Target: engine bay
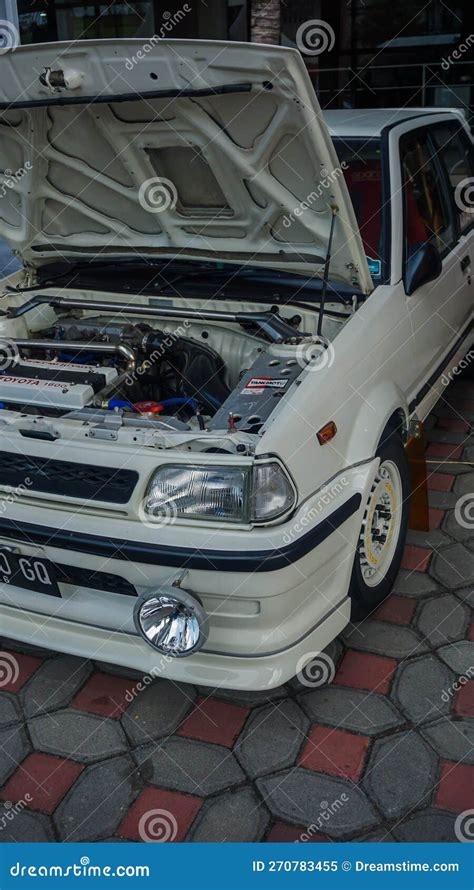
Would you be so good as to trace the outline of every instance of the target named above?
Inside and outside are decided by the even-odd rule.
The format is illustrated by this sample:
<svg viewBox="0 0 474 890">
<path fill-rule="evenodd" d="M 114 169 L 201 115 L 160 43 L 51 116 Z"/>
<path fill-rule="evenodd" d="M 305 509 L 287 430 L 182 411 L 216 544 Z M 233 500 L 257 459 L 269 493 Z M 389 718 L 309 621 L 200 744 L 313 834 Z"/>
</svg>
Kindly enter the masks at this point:
<svg viewBox="0 0 474 890">
<path fill-rule="evenodd" d="M 326 351 L 330 340 L 315 333 L 315 312 L 281 315 L 277 306 L 251 311 L 216 308 L 196 309 L 167 302 L 155 307 L 148 302 L 134 304 L 80 296 L 72 299 L 37 295 L 26 301 L 8 306 L 1 320 L 0 361 L 0 409 L 20 412 L 28 418 L 61 418 L 89 423 L 104 421 L 112 415 L 126 424 L 178 432 L 243 432 L 257 435 L 311 359 L 311 350 L 320 356 Z M 337 331 L 345 319 L 341 313 L 341 319 L 328 319 Z M 43 326 L 37 320 L 47 317 L 49 322 Z M 9 361 L 3 360 L 2 351 L 8 354 Z M 21 338 L 12 333 L 28 333 Z"/>
</svg>

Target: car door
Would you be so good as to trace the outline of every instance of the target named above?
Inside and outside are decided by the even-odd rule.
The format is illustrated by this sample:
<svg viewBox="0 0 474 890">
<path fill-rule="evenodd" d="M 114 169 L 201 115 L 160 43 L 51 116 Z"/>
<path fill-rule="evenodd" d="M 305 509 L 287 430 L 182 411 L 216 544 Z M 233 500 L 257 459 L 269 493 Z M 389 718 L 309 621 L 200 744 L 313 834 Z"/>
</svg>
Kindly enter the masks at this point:
<svg viewBox="0 0 474 890">
<path fill-rule="evenodd" d="M 461 331 L 467 325 L 473 313 L 474 301 L 473 273 L 474 269 L 474 205 L 472 197 L 474 186 L 474 150 L 471 138 L 461 121 L 453 121 L 439 124 L 430 128 L 430 139 L 433 143 L 438 159 L 446 174 L 455 220 L 457 238 L 452 251 L 454 260 L 452 273 L 455 293 L 453 311 L 458 314 Z"/>
<path fill-rule="evenodd" d="M 398 152 L 399 186 L 398 206 L 401 217 L 398 221 L 401 252 L 401 275 L 404 280 L 407 264 L 423 244 L 430 243 L 438 250 L 442 265 L 441 273 L 436 279 L 423 284 L 406 297 L 416 350 L 413 360 L 413 403 L 424 404 L 419 416 L 424 416 L 436 400 L 436 393 L 430 393 L 430 385 L 441 374 L 450 354 L 459 342 L 471 311 L 472 297 L 469 293 L 470 285 L 465 263 L 461 264 L 463 246 L 460 242 L 459 222 L 448 177 L 438 149 L 431 134 L 434 123 L 443 120 L 434 116 L 422 126 L 404 125 L 391 134 L 392 152 Z"/>
</svg>

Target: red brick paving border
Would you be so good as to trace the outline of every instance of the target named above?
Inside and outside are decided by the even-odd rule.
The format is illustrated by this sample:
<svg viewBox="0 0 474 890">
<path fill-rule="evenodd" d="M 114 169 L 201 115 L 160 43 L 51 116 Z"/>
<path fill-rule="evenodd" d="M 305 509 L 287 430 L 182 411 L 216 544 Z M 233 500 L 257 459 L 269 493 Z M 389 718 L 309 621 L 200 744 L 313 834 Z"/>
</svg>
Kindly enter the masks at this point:
<svg viewBox="0 0 474 890">
<path fill-rule="evenodd" d="M 394 659 L 368 653 L 364 653 L 348 649 L 344 656 L 334 678 L 334 684 L 348 686 L 354 688 L 382 694 L 387 694 L 390 688 L 393 675 L 398 666 L 398 662 Z"/>
<path fill-rule="evenodd" d="M 345 731 L 320 725 L 312 727 L 305 745 L 299 759 L 299 764 L 311 770 L 349 779 L 354 782 L 358 781 L 362 772 L 370 742 L 369 738 Z"/>
<path fill-rule="evenodd" d="M 232 746 L 239 734 L 251 709 L 224 702 L 213 698 L 199 699 L 195 707 L 183 723 L 177 734 L 201 741 L 212 742 L 228 747 Z"/>
<path fill-rule="evenodd" d="M 28 807 L 46 814 L 52 814 L 60 802 L 84 769 L 84 765 L 67 760 L 51 755 L 38 752 L 34 752 L 27 757 L 8 781 L 0 793 L 1 798 L 12 802 L 27 801 Z"/>
</svg>

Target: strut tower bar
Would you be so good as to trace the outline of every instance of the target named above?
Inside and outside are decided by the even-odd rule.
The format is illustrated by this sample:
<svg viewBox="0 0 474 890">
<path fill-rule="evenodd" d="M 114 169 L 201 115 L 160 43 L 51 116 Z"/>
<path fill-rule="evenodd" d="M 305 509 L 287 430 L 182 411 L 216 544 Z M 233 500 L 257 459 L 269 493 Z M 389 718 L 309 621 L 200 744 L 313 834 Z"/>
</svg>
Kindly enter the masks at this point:
<svg viewBox="0 0 474 890">
<path fill-rule="evenodd" d="M 117 301 L 67 299 L 51 297 L 44 295 L 37 295 L 22 305 L 18 307 L 8 309 L 6 313 L 8 317 L 14 318 L 19 317 L 39 306 L 45 304 L 57 309 L 65 310 L 70 309 L 81 309 L 120 312 L 148 317 L 160 317 L 164 318 L 221 321 L 236 323 L 244 327 L 251 325 L 255 326 L 273 342 L 285 342 L 296 338 L 300 339 L 309 335 L 296 330 L 277 313 L 269 311 L 263 312 L 239 312 L 235 313 L 219 310 L 202 310 L 140 306 L 135 306 Z"/>
</svg>

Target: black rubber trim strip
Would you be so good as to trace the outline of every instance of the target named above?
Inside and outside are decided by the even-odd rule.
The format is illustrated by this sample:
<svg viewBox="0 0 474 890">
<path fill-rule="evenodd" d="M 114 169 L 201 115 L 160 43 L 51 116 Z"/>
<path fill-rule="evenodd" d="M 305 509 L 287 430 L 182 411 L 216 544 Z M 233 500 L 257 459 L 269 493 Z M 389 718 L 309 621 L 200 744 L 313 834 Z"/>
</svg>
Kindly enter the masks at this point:
<svg viewBox="0 0 474 890">
<path fill-rule="evenodd" d="M 410 415 L 415 410 L 417 406 L 425 397 L 432 388 L 444 370 L 461 346 L 463 342 L 468 336 L 474 327 L 474 320 L 470 320 L 463 333 L 440 364 L 417 394 L 415 398 L 410 404 L 408 409 Z"/>
<path fill-rule="evenodd" d="M 27 100 L 15 102 L 6 102 L 0 103 L 0 109 L 25 108 L 94 104 L 108 104 L 112 105 L 117 103 L 139 101 L 143 99 L 168 98 L 205 97 L 215 95 L 223 95 L 231 93 L 251 92 L 253 83 L 239 83 L 237 84 L 228 84 L 213 88 L 165 90 L 155 90 L 140 94 L 136 92 L 113 95 L 79 96 L 64 96 L 35 100 Z"/>
<path fill-rule="evenodd" d="M 354 494 L 329 517 L 323 520 L 310 531 L 295 541 L 281 548 L 248 552 L 238 551 L 200 550 L 183 547 L 171 547 L 103 537 L 70 531 L 63 528 L 55 530 L 42 526 L 0 518 L 0 536 L 30 543 L 72 550 L 92 555 L 160 566 L 185 567 L 192 569 L 211 570 L 230 572 L 265 572 L 281 569 L 297 561 L 323 542 L 359 509 L 361 502 L 361 494 Z"/>
</svg>

